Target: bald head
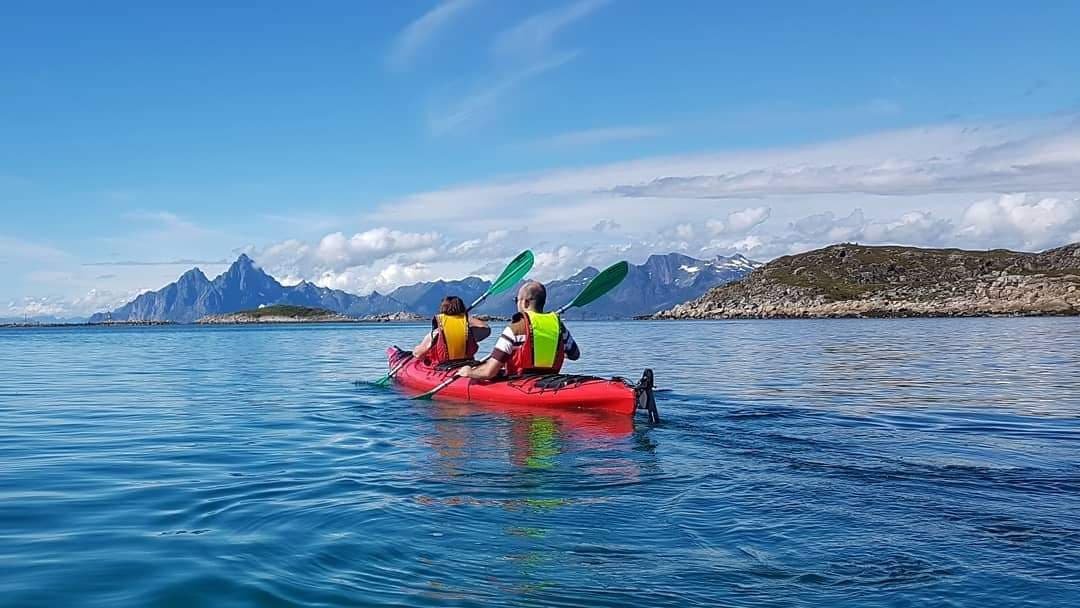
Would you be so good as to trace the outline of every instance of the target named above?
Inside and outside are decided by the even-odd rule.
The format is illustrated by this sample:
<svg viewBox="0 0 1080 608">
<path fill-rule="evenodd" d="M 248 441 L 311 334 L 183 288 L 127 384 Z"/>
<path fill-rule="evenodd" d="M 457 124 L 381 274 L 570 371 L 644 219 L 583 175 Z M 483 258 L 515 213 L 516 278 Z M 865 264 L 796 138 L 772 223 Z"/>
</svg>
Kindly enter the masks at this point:
<svg viewBox="0 0 1080 608">
<path fill-rule="evenodd" d="M 546 302 L 546 290 L 543 284 L 535 281 L 527 281 L 518 291 L 517 299 L 518 309 L 522 311 L 529 310 L 537 312 L 543 312 Z"/>
</svg>

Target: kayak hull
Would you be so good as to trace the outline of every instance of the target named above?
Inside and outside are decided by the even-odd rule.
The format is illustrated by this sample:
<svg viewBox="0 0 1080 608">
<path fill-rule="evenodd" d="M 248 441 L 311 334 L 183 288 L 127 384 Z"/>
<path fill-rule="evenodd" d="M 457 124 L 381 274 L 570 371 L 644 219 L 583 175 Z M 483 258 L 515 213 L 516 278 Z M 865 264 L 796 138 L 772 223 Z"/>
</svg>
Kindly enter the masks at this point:
<svg viewBox="0 0 1080 608">
<path fill-rule="evenodd" d="M 433 395 L 432 400 L 466 402 L 520 408 L 533 408 L 601 412 L 623 416 L 632 416 L 639 407 L 655 409 L 655 403 L 652 399 L 652 372 L 646 371 L 647 379 L 635 385 L 620 378 L 607 379 L 583 376 L 533 375 L 489 381 L 459 378 Z M 416 395 L 429 391 L 455 375 L 456 370 L 447 366 L 431 366 L 396 347 L 387 349 L 389 370 L 399 369 L 393 374 L 393 383 L 408 395 Z"/>
</svg>

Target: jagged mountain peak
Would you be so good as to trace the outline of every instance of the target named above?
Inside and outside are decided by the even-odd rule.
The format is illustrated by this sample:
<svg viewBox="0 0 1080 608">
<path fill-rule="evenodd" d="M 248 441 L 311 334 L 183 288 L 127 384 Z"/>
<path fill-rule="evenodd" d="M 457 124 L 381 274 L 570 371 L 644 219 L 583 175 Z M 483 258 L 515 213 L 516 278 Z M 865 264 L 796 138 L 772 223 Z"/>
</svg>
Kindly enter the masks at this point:
<svg viewBox="0 0 1080 608">
<path fill-rule="evenodd" d="M 262 269 L 258 267 L 252 259 L 245 254 L 241 254 L 229 267 L 223 274 L 231 276 L 243 276 L 249 274 L 255 273 L 270 277 Z"/>
<path fill-rule="evenodd" d="M 199 267 L 193 267 L 180 276 L 177 282 L 209 282 L 209 280 Z"/>
</svg>

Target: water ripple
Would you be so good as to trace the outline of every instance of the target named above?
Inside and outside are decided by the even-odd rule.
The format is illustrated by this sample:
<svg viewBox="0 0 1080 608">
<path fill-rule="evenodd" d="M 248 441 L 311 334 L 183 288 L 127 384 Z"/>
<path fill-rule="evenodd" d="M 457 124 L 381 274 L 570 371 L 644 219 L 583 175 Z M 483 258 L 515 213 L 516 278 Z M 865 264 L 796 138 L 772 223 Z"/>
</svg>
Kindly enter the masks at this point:
<svg viewBox="0 0 1080 608">
<path fill-rule="evenodd" d="M 512 415 L 470 406 L 410 402 L 363 381 L 384 374 L 383 347 L 415 341 L 421 326 L 0 330 L 0 470 L 0 606 L 354 606 L 748 606 L 1074 605 L 1080 600 L 1080 327 L 1071 319 L 943 319 L 874 321 L 579 324 L 573 329 L 589 354 L 588 371 L 631 376 L 645 366 L 656 369 L 663 424 L 655 426 L 541 412 Z M 655 346 L 690 355 L 664 361 Z"/>
</svg>

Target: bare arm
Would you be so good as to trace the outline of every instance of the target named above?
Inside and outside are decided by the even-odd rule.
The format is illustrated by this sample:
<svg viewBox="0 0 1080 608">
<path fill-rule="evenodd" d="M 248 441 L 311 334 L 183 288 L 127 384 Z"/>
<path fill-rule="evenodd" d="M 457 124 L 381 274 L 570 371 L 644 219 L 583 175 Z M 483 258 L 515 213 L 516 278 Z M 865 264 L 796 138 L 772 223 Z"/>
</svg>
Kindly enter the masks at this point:
<svg viewBox="0 0 1080 608">
<path fill-rule="evenodd" d="M 428 332 L 418 345 L 412 350 L 413 356 L 419 358 L 426 354 L 432 346 L 432 333 Z"/>
<path fill-rule="evenodd" d="M 497 376 L 502 367 L 502 363 L 493 358 L 488 358 L 486 361 L 474 367 L 468 366 L 464 366 L 458 369 L 457 376 L 475 379 L 486 380 L 491 379 Z"/>
</svg>

